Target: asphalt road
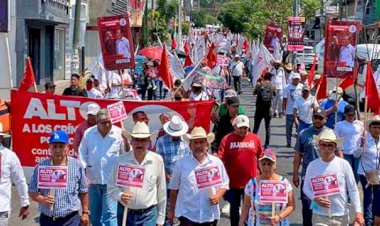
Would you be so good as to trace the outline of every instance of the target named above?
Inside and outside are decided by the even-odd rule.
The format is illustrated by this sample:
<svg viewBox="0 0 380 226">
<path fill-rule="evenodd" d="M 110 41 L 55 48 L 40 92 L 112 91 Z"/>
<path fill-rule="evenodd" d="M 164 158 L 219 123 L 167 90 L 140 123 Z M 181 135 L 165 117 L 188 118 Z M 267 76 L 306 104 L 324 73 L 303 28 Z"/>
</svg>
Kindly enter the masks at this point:
<svg viewBox="0 0 380 226">
<path fill-rule="evenodd" d="M 285 119 L 277 118 L 273 118 L 271 122 L 271 141 L 270 148 L 276 152 L 278 161 L 277 166 L 277 172 L 292 181 L 292 166 L 294 150 L 286 147 L 285 132 Z M 20 220 L 17 216 L 19 208 L 19 201 L 16 189 L 13 186 L 12 191 L 12 209 L 14 210 L 11 215 L 9 226 L 33 226 L 38 225 L 38 217 L 39 215 L 36 203 L 31 200 L 30 214 L 28 218 L 23 221 Z M 243 82 L 243 92 L 240 96 L 240 101 L 251 121 L 251 129 L 253 125 L 253 119 L 255 108 L 255 103 L 254 98 L 252 95 L 252 89 L 247 82 Z M 296 210 L 289 218 L 291 225 L 297 226 L 298 225 L 302 225 L 301 204 L 299 197 L 299 189 L 294 188 L 294 192 L 296 201 Z M 222 218 L 217 225 L 225 226 L 230 225 L 228 215 L 222 215 Z M 260 137 L 264 140 L 264 122 L 262 122 L 259 133 Z M 293 137 L 292 144 L 293 146 L 295 144 L 295 140 Z"/>
</svg>

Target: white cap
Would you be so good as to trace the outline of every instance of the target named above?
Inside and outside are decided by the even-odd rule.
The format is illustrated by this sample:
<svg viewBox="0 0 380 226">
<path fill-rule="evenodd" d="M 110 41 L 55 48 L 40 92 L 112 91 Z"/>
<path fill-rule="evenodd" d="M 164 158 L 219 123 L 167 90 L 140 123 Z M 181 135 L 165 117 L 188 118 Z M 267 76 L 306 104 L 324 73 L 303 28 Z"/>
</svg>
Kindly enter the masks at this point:
<svg viewBox="0 0 380 226">
<path fill-rule="evenodd" d="M 230 89 L 228 90 L 226 90 L 225 93 L 224 97 L 227 98 L 235 96 L 237 96 L 237 94 L 234 90 Z"/>
<path fill-rule="evenodd" d="M 293 73 L 292 75 L 292 79 L 301 79 L 301 77 L 299 73 Z"/>
<path fill-rule="evenodd" d="M 249 118 L 245 115 L 238 115 L 234 120 L 233 124 L 237 126 L 239 128 L 244 127 L 248 127 L 249 129 L 250 125 Z"/>
<path fill-rule="evenodd" d="M 100 107 L 96 104 L 89 104 L 87 108 L 87 113 L 86 111 L 87 115 L 91 114 L 89 115 L 97 115 L 97 114 L 100 109 Z"/>
</svg>

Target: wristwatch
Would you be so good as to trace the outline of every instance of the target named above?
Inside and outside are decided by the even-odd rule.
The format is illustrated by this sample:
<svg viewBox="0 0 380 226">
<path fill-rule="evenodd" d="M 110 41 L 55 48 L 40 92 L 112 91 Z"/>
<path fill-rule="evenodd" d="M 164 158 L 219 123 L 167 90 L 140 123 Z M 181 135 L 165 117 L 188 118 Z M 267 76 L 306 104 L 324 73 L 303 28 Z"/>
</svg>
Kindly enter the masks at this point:
<svg viewBox="0 0 380 226">
<path fill-rule="evenodd" d="M 90 215 L 90 211 L 82 211 L 82 215 L 85 214 Z"/>
</svg>

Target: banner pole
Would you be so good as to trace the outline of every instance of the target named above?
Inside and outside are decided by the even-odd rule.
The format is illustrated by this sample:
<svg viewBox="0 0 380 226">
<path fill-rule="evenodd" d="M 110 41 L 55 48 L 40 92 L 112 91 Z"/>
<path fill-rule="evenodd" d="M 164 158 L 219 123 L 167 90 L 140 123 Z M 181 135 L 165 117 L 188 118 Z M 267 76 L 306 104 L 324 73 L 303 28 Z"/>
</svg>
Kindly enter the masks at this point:
<svg viewBox="0 0 380 226">
<path fill-rule="evenodd" d="M 271 214 L 273 218 L 275 215 L 275 202 L 272 202 L 272 213 Z"/>
<path fill-rule="evenodd" d="M 122 222 L 122 226 L 126 226 L 127 219 L 128 215 L 128 204 L 126 204 L 122 202 L 122 203 L 124 207 Z M 126 191 L 129 191 L 129 188 L 126 188 Z"/>
</svg>

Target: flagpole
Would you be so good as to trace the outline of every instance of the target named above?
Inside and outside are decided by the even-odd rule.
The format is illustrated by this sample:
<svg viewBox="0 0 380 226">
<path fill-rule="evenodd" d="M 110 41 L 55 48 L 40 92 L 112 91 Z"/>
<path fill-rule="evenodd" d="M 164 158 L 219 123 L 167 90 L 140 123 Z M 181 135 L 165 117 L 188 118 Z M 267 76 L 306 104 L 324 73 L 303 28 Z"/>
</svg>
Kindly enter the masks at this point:
<svg viewBox="0 0 380 226">
<path fill-rule="evenodd" d="M 35 92 L 38 93 L 38 91 L 37 86 L 35 81 L 33 84 Z"/>
</svg>

